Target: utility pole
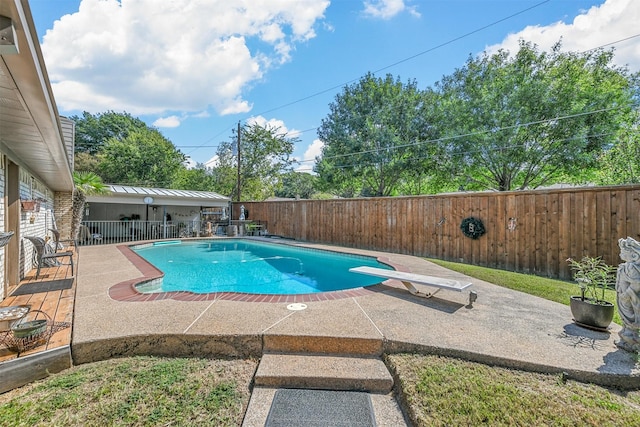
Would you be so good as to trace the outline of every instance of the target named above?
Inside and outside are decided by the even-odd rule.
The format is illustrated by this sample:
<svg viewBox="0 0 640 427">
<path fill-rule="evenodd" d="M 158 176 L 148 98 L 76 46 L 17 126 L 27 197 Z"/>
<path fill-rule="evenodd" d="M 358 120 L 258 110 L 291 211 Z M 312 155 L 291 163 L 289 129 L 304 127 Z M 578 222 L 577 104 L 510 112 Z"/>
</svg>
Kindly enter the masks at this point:
<svg viewBox="0 0 640 427">
<path fill-rule="evenodd" d="M 239 120 L 237 127 L 237 201 L 240 202 L 241 200 L 241 126 Z"/>
</svg>

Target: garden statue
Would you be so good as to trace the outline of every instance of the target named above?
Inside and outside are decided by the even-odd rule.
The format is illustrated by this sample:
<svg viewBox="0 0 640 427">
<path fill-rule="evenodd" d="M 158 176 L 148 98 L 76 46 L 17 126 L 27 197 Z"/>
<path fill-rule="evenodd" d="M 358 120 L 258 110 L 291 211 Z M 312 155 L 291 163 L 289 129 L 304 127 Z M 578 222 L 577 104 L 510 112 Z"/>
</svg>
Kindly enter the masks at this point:
<svg viewBox="0 0 640 427">
<path fill-rule="evenodd" d="M 241 212 L 239 218 L 240 221 L 244 221 L 245 219 L 245 209 L 244 205 L 241 205 Z"/>
<path fill-rule="evenodd" d="M 640 243 L 629 236 L 627 239 L 619 239 L 620 257 L 625 262 L 618 267 L 616 285 L 618 308 L 623 324 L 622 330 L 619 333 L 620 341 L 616 342 L 617 346 L 622 349 L 633 352 L 640 352 Z"/>
</svg>

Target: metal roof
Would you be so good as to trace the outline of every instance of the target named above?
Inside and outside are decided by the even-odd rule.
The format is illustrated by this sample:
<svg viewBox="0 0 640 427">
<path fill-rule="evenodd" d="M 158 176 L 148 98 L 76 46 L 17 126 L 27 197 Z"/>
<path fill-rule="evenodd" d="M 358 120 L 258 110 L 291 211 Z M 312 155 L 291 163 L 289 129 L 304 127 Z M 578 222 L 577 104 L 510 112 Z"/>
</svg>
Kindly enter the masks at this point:
<svg viewBox="0 0 640 427">
<path fill-rule="evenodd" d="M 126 195 L 137 196 L 159 196 L 165 198 L 179 198 L 196 199 L 222 201 L 229 201 L 229 198 L 214 192 L 187 190 L 166 189 L 158 188 L 151 188 L 115 185 L 109 185 L 111 193 L 118 196 Z"/>
</svg>

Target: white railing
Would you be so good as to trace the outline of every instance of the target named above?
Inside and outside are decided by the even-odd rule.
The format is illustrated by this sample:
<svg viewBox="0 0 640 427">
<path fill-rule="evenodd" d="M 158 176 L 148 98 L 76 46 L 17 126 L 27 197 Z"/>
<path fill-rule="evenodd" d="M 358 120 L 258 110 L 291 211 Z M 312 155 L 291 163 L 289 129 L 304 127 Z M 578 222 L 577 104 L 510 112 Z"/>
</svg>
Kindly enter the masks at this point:
<svg viewBox="0 0 640 427">
<path fill-rule="evenodd" d="M 266 223 L 258 221 L 230 221 L 218 222 L 194 220 L 190 221 L 148 221 L 130 220 L 128 221 L 83 221 L 78 237 L 78 244 L 83 245 L 95 245 L 147 240 L 195 237 L 200 237 L 248 235 L 260 235 L 266 233 Z"/>
</svg>

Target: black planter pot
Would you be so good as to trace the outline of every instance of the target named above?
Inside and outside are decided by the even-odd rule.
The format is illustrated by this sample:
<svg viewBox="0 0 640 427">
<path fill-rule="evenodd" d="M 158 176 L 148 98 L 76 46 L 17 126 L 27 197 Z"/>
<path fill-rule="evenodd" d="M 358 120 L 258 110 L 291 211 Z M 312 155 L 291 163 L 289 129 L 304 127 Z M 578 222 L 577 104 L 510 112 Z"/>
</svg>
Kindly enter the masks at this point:
<svg viewBox="0 0 640 427">
<path fill-rule="evenodd" d="M 593 300 L 588 299 L 582 300 L 580 296 L 570 296 L 570 306 L 572 314 L 576 323 L 582 326 L 600 330 L 606 330 L 610 324 L 613 318 L 615 308 L 612 303 L 606 302 L 599 304 L 594 303 Z"/>
</svg>

